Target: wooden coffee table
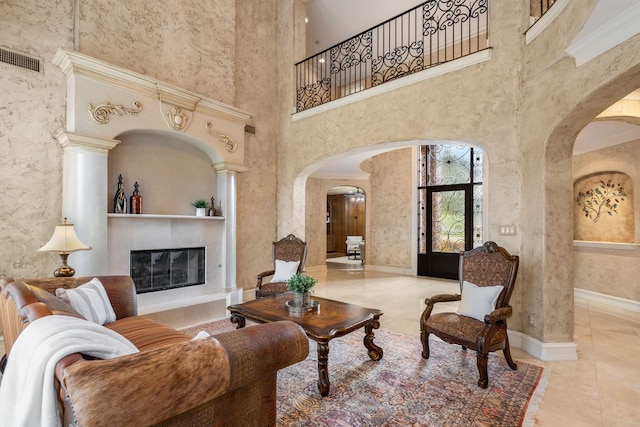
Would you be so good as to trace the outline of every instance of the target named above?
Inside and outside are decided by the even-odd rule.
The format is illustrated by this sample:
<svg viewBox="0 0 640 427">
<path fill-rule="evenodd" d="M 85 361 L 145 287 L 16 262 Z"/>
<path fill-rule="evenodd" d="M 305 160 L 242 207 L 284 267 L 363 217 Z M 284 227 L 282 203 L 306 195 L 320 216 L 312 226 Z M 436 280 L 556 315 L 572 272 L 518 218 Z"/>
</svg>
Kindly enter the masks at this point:
<svg viewBox="0 0 640 427">
<path fill-rule="evenodd" d="M 289 320 L 295 322 L 303 328 L 309 338 L 317 342 L 318 364 L 318 388 L 322 396 L 326 396 L 329 392 L 330 383 L 328 369 L 329 341 L 334 338 L 343 336 L 364 327 L 365 335 L 363 342 L 368 351 L 368 355 L 373 361 L 381 360 L 384 350 L 373 343 L 374 337 L 373 329 L 378 329 L 380 325 L 379 318 L 383 313 L 379 310 L 366 308 L 351 304 L 318 297 L 311 298 L 319 303 L 318 308 L 311 311 L 298 314 L 289 312 L 284 304 L 293 298 L 292 292 L 278 295 L 229 306 L 231 316 L 230 320 L 240 328 L 244 327 L 247 319 L 260 323 L 265 323 L 283 320 Z"/>
</svg>

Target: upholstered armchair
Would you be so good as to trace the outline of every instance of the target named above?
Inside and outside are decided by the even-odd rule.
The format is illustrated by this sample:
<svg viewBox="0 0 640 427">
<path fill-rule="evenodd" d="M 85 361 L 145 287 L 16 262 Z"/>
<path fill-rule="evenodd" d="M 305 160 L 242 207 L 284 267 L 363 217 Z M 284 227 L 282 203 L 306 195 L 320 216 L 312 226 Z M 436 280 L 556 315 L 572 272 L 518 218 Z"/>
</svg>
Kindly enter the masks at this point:
<svg viewBox="0 0 640 427">
<path fill-rule="evenodd" d="M 461 345 L 463 350 L 470 349 L 476 351 L 479 374 L 478 387 L 488 388 L 488 376 L 487 365 L 489 352 L 503 350 L 504 356 L 510 368 L 516 371 L 517 365 L 511 358 L 507 328 L 507 320 L 512 314 L 512 308 L 509 304 L 518 271 L 519 257 L 510 255 L 506 250 L 490 240 L 482 246 L 469 251 L 460 253 L 459 266 L 459 278 L 461 294 L 449 295 L 437 295 L 425 300 L 426 307 L 420 318 L 421 338 L 423 348 L 422 357 L 428 359 L 430 354 L 428 336 L 433 333 L 447 343 Z M 432 314 L 435 303 L 461 301 L 457 311 Z"/>
<path fill-rule="evenodd" d="M 273 269 L 260 273 L 257 277 L 256 298 L 260 298 L 281 293 L 286 292 L 287 288 L 287 281 L 293 274 L 303 272 L 304 270 L 307 253 L 307 243 L 292 234 L 290 234 L 280 240 L 272 242 L 272 249 Z M 268 276 L 273 276 L 269 282 L 264 280 Z"/>
<path fill-rule="evenodd" d="M 361 254 L 360 247 L 360 243 L 364 241 L 362 236 L 347 236 L 346 245 L 346 252 L 348 257 L 353 256 L 355 260 L 355 257 Z"/>
</svg>

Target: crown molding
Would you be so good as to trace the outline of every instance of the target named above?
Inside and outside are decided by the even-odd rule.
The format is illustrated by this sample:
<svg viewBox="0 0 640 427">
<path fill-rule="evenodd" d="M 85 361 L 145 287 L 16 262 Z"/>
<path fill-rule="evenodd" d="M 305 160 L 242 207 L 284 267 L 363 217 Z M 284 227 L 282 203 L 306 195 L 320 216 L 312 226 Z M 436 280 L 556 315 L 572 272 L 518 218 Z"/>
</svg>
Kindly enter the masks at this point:
<svg viewBox="0 0 640 427">
<path fill-rule="evenodd" d="M 619 14 L 599 27 L 595 30 L 581 38 L 574 41 L 566 50 L 569 55 L 575 58 L 576 66 L 579 67 L 612 48 L 630 38 L 640 33 L 640 3 L 630 7 L 625 10 L 621 10 Z M 594 10 L 593 15 L 598 13 L 598 6 L 604 2 L 601 0 Z"/>
<path fill-rule="evenodd" d="M 60 67 L 68 79 L 74 76 L 82 76 L 92 80 L 133 92 L 177 106 L 189 111 L 197 111 L 206 114 L 220 116 L 228 119 L 245 123 L 251 118 L 252 114 L 237 108 L 144 75 L 116 66 L 72 50 L 59 48 L 51 63 Z"/>
</svg>

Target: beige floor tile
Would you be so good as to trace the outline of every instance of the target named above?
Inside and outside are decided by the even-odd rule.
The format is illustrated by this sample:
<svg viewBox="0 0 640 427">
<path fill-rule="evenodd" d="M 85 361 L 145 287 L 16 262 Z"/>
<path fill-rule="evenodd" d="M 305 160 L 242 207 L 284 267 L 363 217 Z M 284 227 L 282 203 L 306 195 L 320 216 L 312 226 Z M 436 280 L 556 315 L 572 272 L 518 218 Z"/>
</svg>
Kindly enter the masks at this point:
<svg viewBox="0 0 640 427">
<path fill-rule="evenodd" d="M 550 379 L 542 399 L 536 418 L 538 422 L 537 425 L 550 426 L 560 426 L 589 425 L 598 426 L 603 425 L 602 421 L 599 398 L 591 393 L 581 393 L 571 386 L 571 393 L 567 392 L 567 387 L 566 378 L 562 378 L 552 375 Z M 571 422 L 563 423 L 558 423 L 561 418 Z"/>
<path fill-rule="evenodd" d="M 636 361 L 640 352 L 640 314 L 626 310 L 576 298 L 574 307 L 575 329 L 575 341 L 577 346 L 578 360 L 563 362 L 542 362 L 518 348 L 511 348 L 514 359 L 543 366 L 549 374 L 549 381 L 535 417 L 535 426 L 553 427 L 562 426 L 579 427 L 640 426 L 640 367 Z M 354 304 L 363 304 L 382 309 L 385 313 L 381 318 L 382 327 L 402 332 L 419 334 L 419 317 L 424 307 L 424 298 L 441 293 L 459 293 L 458 282 L 394 275 L 372 271 L 366 270 L 339 270 L 329 269 L 324 275 L 323 283 L 317 286 L 317 294 L 328 298 L 345 299 Z M 456 311 L 457 302 L 435 307 L 440 311 Z"/>
</svg>

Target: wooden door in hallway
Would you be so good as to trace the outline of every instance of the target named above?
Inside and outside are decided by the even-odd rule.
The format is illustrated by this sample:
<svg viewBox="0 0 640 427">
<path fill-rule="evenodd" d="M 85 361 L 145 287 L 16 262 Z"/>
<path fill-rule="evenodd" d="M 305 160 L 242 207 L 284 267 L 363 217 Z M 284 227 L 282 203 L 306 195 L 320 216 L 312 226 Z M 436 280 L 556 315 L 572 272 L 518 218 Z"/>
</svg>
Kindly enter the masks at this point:
<svg viewBox="0 0 640 427">
<path fill-rule="evenodd" d="M 327 194 L 327 252 L 346 252 L 346 246 L 345 244 L 347 236 L 355 235 L 365 237 L 365 220 L 366 216 L 365 207 L 365 195 L 362 189 L 355 187 L 338 187 L 334 190 L 343 192 L 339 194 Z"/>
</svg>

